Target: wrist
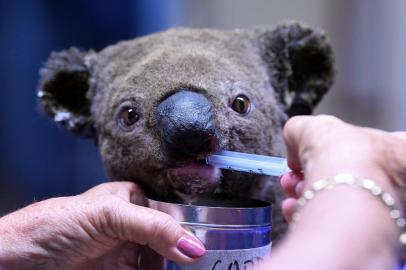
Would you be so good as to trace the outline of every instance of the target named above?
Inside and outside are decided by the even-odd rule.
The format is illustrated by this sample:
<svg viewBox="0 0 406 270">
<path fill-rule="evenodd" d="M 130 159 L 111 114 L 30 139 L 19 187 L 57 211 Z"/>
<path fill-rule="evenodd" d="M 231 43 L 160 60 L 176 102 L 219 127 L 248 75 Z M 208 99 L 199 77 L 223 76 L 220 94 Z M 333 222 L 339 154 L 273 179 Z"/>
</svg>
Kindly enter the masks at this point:
<svg viewBox="0 0 406 270">
<path fill-rule="evenodd" d="M 14 249 L 12 245 L 13 242 L 16 242 L 14 238 L 16 237 L 16 235 L 13 228 L 8 223 L 7 216 L 5 217 L 0 218 L 0 267 L 10 267 L 10 262 L 13 261 L 16 256 L 15 252 L 12 250 Z"/>
<path fill-rule="evenodd" d="M 342 185 L 327 191 L 321 191 L 300 211 L 300 219 L 292 230 L 291 237 L 295 238 L 294 243 L 302 243 L 307 247 L 306 243 L 310 243 L 315 252 L 320 255 L 316 260 L 322 262 L 321 258 L 326 259 L 325 263 L 329 263 L 338 269 L 392 269 L 396 258 L 399 232 L 394 222 L 390 217 L 389 212 L 385 205 L 363 189 Z M 331 266 L 326 268 L 332 269 Z"/>
<path fill-rule="evenodd" d="M 305 189 L 308 189 L 315 182 L 321 179 L 327 179 L 342 173 L 350 174 L 360 178 L 364 178 L 371 179 L 385 191 L 392 195 L 395 199 L 397 206 L 403 210 L 402 195 L 399 188 L 395 186 L 394 176 L 385 170 L 384 166 L 380 165 L 381 162 L 373 159 L 367 160 L 361 156 L 355 158 L 348 155 L 353 155 L 350 150 L 346 157 L 341 155 L 339 161 L 335 157 L 320 155 L 307 163 L 305 170 Z M 318 163 L 317 167 L 314 166 Z"/>
<path fill-rule="evenodd" d="M 31 218 L 30 215 L 27 215 L 23 209 L 0 218 L 0 267 L 4 267 L 6 269 L 31 269 L 36 268 L 37 265 L 41 265 L 42 269 L 48 269 L 44 266 L 47 264 L 47 253 L 40 246 L 36 245 L 33 235 L 37 234 L 35 232 L 41 225 L 41 218 Z M 25 223 L 21 223 L 20 221 L 25 221 Z"/>
</svg>

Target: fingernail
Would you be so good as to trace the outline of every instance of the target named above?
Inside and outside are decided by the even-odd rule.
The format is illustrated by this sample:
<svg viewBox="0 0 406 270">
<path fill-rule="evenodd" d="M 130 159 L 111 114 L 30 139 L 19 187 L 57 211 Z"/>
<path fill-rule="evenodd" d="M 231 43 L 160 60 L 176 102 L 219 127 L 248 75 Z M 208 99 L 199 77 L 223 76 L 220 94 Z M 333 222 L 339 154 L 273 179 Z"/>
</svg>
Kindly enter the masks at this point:
<svg viewBox="0 0 406 270">
<path fill-rule="evenodd" d="M 194 237 L 190 235 L 186 234 L 178 240 L 176 248 L 183 253 L 185 255 L 192 258 L 200 257 L 204 255 L 206 250 L 202 243 L 197 239 Z"/>
<path fill-rule="evenodd" d="M 296 186 L 295 191 L 298 197 L 301 196 L 304 191 L 305 187 L 305 183 L 302 181 L 303 182 L 299 182 Z"/>
<path fill-rule="evenodd" d="M 294 172 L 296 173 L 292 173 L 292 177 L 296 180 L 294 181 L 303 181 L 304 179 L 304 177 L 302 173 L 300 172 Z"/>
<path fill-rule="evenodd" d="M 285 173 L 283 174 L 279 177 L 280 184 L 281 183 L 282 185 L 282 182 L 285 182 L 287 178 L 289 173 Z"/>
</svg>

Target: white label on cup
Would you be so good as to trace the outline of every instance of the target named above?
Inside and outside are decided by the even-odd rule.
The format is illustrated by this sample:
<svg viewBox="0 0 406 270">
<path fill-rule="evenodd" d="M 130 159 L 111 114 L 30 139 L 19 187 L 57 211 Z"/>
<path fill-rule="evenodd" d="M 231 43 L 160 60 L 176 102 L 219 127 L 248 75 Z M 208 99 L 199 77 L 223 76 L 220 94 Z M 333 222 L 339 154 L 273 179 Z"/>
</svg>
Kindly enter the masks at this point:
<svg viewBox="0 0 406 270">
<path fill-rule="evenodd" d="M 263 261 L 266 257 L 270 255 L 271 249 L 272 244 L 257 248 L 248 249 L 230 250 L 207 250 L 205 255 L 195 263 L 189 264 L 178 264 L 170 262 L 171 266 L 166 269 L 175 270 L 250 270 L 254 268 L 254 266 Z"/>
</svg>

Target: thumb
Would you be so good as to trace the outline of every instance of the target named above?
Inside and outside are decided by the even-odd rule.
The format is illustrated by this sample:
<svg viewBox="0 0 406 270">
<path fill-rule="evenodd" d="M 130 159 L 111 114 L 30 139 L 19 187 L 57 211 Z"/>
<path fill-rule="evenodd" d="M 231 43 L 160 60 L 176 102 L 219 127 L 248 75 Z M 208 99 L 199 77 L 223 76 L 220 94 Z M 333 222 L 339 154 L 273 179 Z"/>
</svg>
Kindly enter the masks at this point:
<svg viewBox="0 0 406 270">
<path fill-rule="evenodd" d="M 288 161 L 288 166 L 295 172 L 299 172 L 303 170 L 301 158 L 300 153 L 300 148 L 303 135 L 309 122 L 314 116 L 294 116 L 287 121 L 284 127 L 283 133 L 286 146 Z"/>
<path fill-rule="evenodd" d="M 113 195 L 111 199 L 104 198 L 104 202 L 97 214 L 99 223 L 102 227 L 102 232 L 109 234 L 108 236 L 122 240 L 148 246 L 164 257 L 177 262 L 191 262 L 205 254 L 205 248 L 201 242 L 194 236 L 179 225 L 171 216 L 159 211 L 141 206 L 135 205 Z"/>
</svg>

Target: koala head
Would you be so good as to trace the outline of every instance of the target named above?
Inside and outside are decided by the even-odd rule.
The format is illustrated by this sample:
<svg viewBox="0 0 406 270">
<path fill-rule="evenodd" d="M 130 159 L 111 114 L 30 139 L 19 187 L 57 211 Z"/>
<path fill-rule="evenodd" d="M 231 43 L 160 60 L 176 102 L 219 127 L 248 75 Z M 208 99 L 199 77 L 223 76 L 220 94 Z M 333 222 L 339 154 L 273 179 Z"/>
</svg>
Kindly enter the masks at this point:
<svg viewBox="0 0 406 270">
<path fill-rule="evenodd" d="M 291 116 L 299 114 L 311 114 L 313 109 L 332 84 L 333 76 L 333 62 L 331 49 L 322 31 L 309 28 L 297 23 L 291 23 L 272 28 L 258 28 L 251 30 L 223 31 L 200 29 L 176 29 L 123 42 L 107 47 L 99 52 L 79 50 L 75 48 L 52 54 L 41 73 L 38 95 L 45 111 L 58 123 L 74 134 L 95 139 L 107 171 L 112 180 L 125 180 L 138 182 L 148 195 L 167 200 L 180 201 L 205 196 L 247 196 L 278 201 L 276 194 L 277 187 L 270 185 L 265 176 L 220 170 L 204 164 L 203 160 L 209 154 L 221 149 L 268 155 L 282 155 L 281 133 L 284 122 Z"/>
</svg>

